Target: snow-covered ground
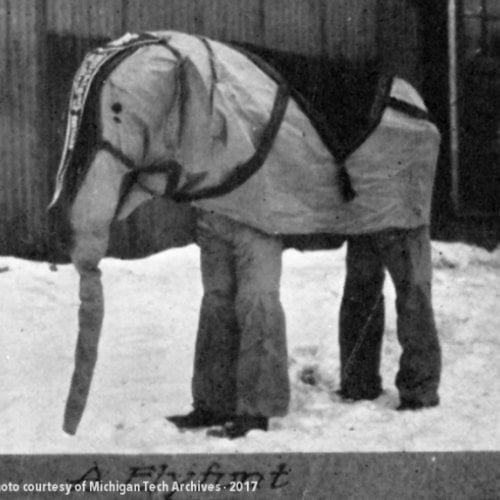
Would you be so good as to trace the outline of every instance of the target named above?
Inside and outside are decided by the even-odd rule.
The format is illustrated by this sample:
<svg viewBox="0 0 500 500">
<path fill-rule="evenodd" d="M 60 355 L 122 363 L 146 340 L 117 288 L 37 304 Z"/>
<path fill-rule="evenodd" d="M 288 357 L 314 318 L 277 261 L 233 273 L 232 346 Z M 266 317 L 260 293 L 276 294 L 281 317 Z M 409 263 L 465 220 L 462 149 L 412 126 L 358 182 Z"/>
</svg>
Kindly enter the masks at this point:
<svg viewBox="0 0 500 500">
<path fill-rule="evenodd" d="M 77 435 L 71 438 L 62 431 L 63 411 L 72 371 L 77 319 L 77 274 L 71 266 L 59 266 L 55 272 L 45 263 L 36 263 L 9 257 L 0 257 L 0 284 L 2 292 L 0 350 L 0 453 L 166 453 L 412 451 L 500 450 L 500 248 L 491 253 L 471 246 L 433 242 L 434 306 L 443 350 L 442 403 L 438 408 L 417 412 L 397 412 L 398 397 L 394 382 L 400 351 L 395 332 L 394 290 L 389 278 L 386 282 L 387 321 L 383 355 L 384 395 L 374 402 L 342 403 L 335 394 L 338 383 L 337 319 L 344 274 L 345 247 L 334 251 L 301 253 L 291 250 L 285 252 L 282 297 L 286 313 L 292 385 L 292 403 L 288 417 L 272 420 L 269 432 L 252 431 L 247 437 L 233 441 L 205 436 L 205 431 L 179 433 L 164 417 L 190 411 L 190 386 L 194 344 L 201 293 L 198 249 L 194 246 L 169 251 L 138 261 L 103 260 L 102 266 L 106 298 L 106 314 L 96 371 L 86 410 Z M 305 385 L 299 378 L 305 368 L 314 372 L 317 385 Z"/>
</svg>

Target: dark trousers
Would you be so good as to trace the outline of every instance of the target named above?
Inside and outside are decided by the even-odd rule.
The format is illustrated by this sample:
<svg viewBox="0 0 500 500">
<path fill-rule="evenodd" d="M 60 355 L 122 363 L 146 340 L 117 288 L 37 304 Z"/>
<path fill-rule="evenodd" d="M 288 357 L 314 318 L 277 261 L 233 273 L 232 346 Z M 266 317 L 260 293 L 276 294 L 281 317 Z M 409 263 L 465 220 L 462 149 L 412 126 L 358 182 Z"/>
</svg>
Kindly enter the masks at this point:
<svg viewBox="0 0 500 500">
<path fill-rule="evenodd" d="M 192 383 L 194 406 L 222 414 L 245 414 L 269 417 L 283 415 L 287 412 L 290 396 L 284 314 L 279 297 L 281 269 L 282 245 L 281 239 L 258 231 L 225 217 L 199 210 L 197 226 L 197 241 L 201 250 L 201 267 L 204 292 L 201 308 L 195 353 L 194 373 Z"/>
<path fill-rule="evenodd" d="M 381 352 L 384 327 L 384 305 L 383 288 L 385 269 L 389 272 L 396 290 L 397 334 L 402 350 L 396 384 L 401 398 L 421 403 L 426 406 L 436 402 L 441 369 L 441 353 L 434 318 L 431 299 L 431 261 L 429 227 L 424 226 L 414 229 L 394 229 L 367 235 L 349 237 L 347 253 L 347 273 L 340 313 L 339 337 L 341 361 L 341 390 L 347 397 L 362 398 L 376 397 L 382 386 L 380 371 Z"/>
</svg>

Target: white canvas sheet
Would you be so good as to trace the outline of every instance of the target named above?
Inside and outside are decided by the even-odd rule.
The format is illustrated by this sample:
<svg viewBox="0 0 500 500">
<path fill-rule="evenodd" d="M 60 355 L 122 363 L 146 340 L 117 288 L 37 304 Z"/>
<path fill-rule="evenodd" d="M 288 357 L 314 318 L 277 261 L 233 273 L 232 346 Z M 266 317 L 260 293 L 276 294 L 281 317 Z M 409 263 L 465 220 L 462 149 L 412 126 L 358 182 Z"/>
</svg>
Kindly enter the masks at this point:
<svg viewBox="0 0 500 500">
<path fill-rule="evenodd" d="M 270 117 L 277 89 L 277 84 L 240 53 L 218 42 L 207 41 L 214 55 L 212 66 L 207 46 L 198 37 L 174 32 L 156 32 L 174 51 L 160 45 L 150 45 L 140 48 L 113 71 L 103 86 L 101 104 L 104 137 L 139 165 L 159 163 L 171 157 L 183 166 L 179 187 L 198 176 L 194 190 L 218 185 L 235 166 L 251 157 L 259 143 L 260 135 Z M 262 168 L 245 183 L 227 195 L 193 202 L 200 208 L 220 213 L 269 233 L 298 234 L 323 233 L 360 234 L 394 227 L 409 228 L 429 223 L 432 187 L 441 136 L 435 126 L 426 120 L 416 119 L 389 108 L 384 111 L 381 122 L 363 144 L 347 159 L 346 166 L 358 196 L 350 203 L 343 200 L 338 183 L 338 166 L 309 120 L 291 98 L 274 145 Z M 426 110 L 424 104 L 414 89 L 402 79 L 394 78 L 391 95 Z M 150 190 L 162 193 L 169 181 L 164 174 L 142 174 L 138 180 Z M 150 195 L 137 186 L 123 207 L 122 214 L 127 214 Z M 111 109 L 119 101 L 123 107 L 118 124 Z"/>
</svg>

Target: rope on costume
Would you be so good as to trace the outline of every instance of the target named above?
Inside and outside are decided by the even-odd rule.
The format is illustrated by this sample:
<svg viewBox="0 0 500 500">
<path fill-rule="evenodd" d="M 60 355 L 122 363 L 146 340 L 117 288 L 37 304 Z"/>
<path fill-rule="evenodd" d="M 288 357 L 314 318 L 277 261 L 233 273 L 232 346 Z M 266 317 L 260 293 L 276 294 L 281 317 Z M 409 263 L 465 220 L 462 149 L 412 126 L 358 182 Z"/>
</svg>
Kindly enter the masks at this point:
<svg viewBox="0 0 500 500">
<path fill-rule="evenodd" d="M 346 378 L 353 363 L 353 362 L 366 338 L 367 329 L 369 324 L 373 318 L 375 312 L 381 301 L 383 294 L 381 290 L 378 295 L 374 305 L 371 309 L 354 346 L 350 354 L 342 371 L 342 378 Z"/>
</svg>

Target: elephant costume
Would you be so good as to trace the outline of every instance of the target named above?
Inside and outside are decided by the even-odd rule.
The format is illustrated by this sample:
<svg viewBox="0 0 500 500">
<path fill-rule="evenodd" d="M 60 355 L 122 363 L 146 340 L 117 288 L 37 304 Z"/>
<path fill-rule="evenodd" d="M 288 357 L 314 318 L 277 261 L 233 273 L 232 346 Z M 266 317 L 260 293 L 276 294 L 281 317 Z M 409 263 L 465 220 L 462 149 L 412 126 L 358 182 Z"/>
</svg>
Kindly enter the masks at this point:
<svg viewBox="0 0 500 500">
<path fill-rule="evenodd" d="M 322 233 L 357 236 L 393 229 L 415 229 L 429 225 L 433 179 L 440 141 L 439 131 L 427 118 L 425 104 L 412 86 L 396 76 L 386 80 L 385 93 L 380 93 L 371 110 L 370 127 L 352 149 L 339 156 L 326 140 L 287 83 L 243 52 L 225 44 L 179 32 L 154 32 L 141 36 L 129 35 L 87 55 L 75 78 L 70 103 L 66 141 L 52 205 L 63 199 L 69 200 L 69 217 L 73 235 L 72 259 L 80 274 L 80 323 L 75 370 L 65 415 L 65 431 L 74 433 L 82 416 L 97 355 L 97 345 L 103 317 L 103 299 L 98 262 L 105 254 L 112 220 L 125 217 L 142 203 L 155 196 L 166 196 L 176 201 L 191 203 L 199 213 L 198 234 L 205 292 L 200 320 L 193 391 L 196 406 L 206 406 L 209 413 L 246 415 L 265 418 L 286 413 L 289 394 L 284 323 L 279 296 L 281 235 Z M 267 427 L 267 422 L 259 421 L 257 428 Z M 259 255 L 269 255 L 259 263 Z"/>
</svg>

